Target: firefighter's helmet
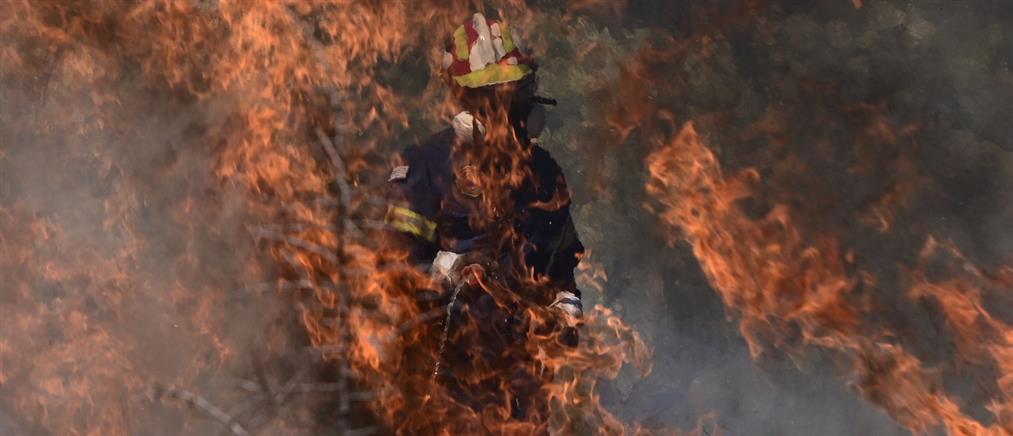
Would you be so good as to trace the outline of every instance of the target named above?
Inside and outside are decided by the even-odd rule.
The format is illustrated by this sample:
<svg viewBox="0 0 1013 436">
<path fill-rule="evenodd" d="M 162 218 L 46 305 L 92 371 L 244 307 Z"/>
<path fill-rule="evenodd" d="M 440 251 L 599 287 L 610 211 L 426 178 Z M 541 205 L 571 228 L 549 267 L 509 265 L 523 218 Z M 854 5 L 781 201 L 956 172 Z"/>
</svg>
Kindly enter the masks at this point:
<svg viewBox="0 0 1013 436">
<path fill-rule="evenodd" d="M 443 66 L 456 83 L 466 88 L 476 88 L 521 80 L 535 70 L 533 60 L 523 52 L 515 35 L 513 35 L 506 24 L 495 20 L 488 20 L 480 13 L 475 13 L 472 18 L 456 29 L 448 47 L 449 51 L 444 53 Z"/>
</svg>

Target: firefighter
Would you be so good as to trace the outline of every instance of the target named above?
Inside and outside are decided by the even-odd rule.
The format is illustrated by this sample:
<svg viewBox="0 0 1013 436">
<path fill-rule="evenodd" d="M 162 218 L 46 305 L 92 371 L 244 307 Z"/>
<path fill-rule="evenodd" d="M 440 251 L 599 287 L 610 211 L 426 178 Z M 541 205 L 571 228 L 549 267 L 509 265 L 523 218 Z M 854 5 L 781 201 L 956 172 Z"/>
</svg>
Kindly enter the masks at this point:
<svg viewBox="0 0 1013 436">
<path fill-rule="evenodd" d="M 448 128 L 435 134 L 422 144 L 410 146 L 401 153 L 398 164 L 391 172 L 388 181 L 394 193 L 386 218 L 388 225 L 400 234 L 400 243 L 409 249 L 413 263 L 432 265 L 432 270 L 453 282 L 464 276 L 461 272 L 486 269 L 476 258 L 491 260 L 507 270 L 506 275 L 533 274 L 535 279 L 547 279 L 553 292 L 548 295 L 535 297 L 555 309 L 577 318 L 582 315 L 582 307 L 573 272 L 584 249 L 576 233 L 570 212 L 569 192 L 561 169 L 548 151 L 538 145 L 538 137 L 544 124 L 545 106 L 556 102 L 537 95 L 536 64 L 519 46 L 515 36 L 505 24 L 477 13 L 455 31 L 444 55 L 443 66 L 456 102 L 464 110 L 455 117 Z M 489 118 L 498 111 L 506 113 L 513 135 L 508 135 L 519 150 L 507 154 L 527 156 L 510 173 L 528 176 L 508 194 L 502 217 L 482 217 L 475 214 L 490 214 L 479 181 L 488 165 L 483 165 L 482 135 L 487 130 L 482 117 Z M 503 233 L 517 236 L 504 242 Z M 484 256 L 472 255 L 484 251 Z"/>
<path fill-rule="evenodd" d="M 428 268 L 454 288 L 481 275 L 503 281 L 525 303 L 549 308 L 562 322 L 548 328 L 561 344 L 575 347 L 582 306 L 573 271 L 584 251 L 571 218 L 569 192 L 560 166 L 537 142 L 544 124 L 545 106 L 556 102 L 537 95 L 536 64 L 521 48 L 507 24 L 475 14 L 454 31 L 442 63 L 452 98 L 461 110 L 447 127 L 420 144 L 407 147 L 400 155 L 387 180 L 392 193 L 385 221 L 396 244 L 409 251 L 410 261 Z M 523 308 L 505 306 L 474 285 L 466 292 L 453 298 L 469 312 L 447 326 L 472 322 L 477 327 L 473 335 L 454 337 L 446 347 L 429 343 L 404 352 L 412 362 L 425 361 L 435 348 L 442 350 L 436 358 L 437 376 L 458 401 L 477 410 L 509 401 L 512 418 L 533 421 L 546 419 L 545 398 L 536 393 L 549 375 L 539 374 L 519 344 L 530 329 Z M 479 387 L 470 379 L 488 377 L 489 368 L 509 386 L 509 393 Z M 432 339 L 439 335 L 438 328 L 431 334 L 422 336 Z M 500 386 L 485 380 L 480 386 Z M 426 363 L 414 363 L 407 366 L 419 368 Z"/>
</svg>

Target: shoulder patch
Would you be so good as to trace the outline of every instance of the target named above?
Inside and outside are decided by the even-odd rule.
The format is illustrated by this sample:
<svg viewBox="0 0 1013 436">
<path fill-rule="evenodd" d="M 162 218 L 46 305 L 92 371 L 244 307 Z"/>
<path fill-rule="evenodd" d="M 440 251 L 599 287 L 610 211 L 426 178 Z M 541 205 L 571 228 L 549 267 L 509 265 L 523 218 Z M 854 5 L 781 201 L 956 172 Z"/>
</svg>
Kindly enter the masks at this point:
<svg viewBox="0 0 1013 436">
<path fill-rule="evenodd" d="M 388 179 L 388 182 L 393 181 L 402 181 L 407 179 L 408 172 L 409 170 L 409 166 L 405 165 L 403 166 L 399 166 L 394 168 L 391 173 Z"/>
</svg>

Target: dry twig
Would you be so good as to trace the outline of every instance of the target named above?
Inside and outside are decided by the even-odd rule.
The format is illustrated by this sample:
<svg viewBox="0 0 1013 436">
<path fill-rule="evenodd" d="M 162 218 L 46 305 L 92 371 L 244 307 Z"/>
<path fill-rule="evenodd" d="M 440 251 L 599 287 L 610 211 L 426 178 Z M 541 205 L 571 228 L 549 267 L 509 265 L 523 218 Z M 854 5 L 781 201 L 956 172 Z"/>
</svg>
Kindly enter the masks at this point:
<svg viewBox="0 0 1013 436">
<path fill-rule="evenodd" d="M 254 230 L 254 233 L 259 237 L 270 240 L 285 242 L 293 246 L 300 248 L 317 255 L 335 265 L 338 261 L 337 256 L 326 247 L 297 237 L 276 232 Z"/>
<path fill-rule="evenodd" d="M 202 396 L 187 390 L 172 386 L 162 386 L 156 385 L 149 389 L 148 396 L 154 400 L 159 400 L 166 397 L 176 399 L 184 402 L 203 412 L 221 423 L 225 426 L 236 436 L 249 436 L 249 433 L 231 416 Z"/>
</svg>

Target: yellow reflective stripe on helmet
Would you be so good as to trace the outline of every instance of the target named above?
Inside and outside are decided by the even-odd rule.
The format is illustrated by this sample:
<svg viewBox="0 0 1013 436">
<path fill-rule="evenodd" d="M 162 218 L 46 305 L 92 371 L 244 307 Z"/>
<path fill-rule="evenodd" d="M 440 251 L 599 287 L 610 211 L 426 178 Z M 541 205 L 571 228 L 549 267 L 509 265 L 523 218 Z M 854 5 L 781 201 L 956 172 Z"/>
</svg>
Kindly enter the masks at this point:
<svg viewBox="0 0 1013 436">
<path fill-rule="evenodd" d="M 512 65 L 506 64 L 492 64 L 480 70 L 463 75 L 455 76 L 454 79 L 462 86 L 473 88 L 484 86 L 516 81 L 521 79 L 526 75 L 531 72 L 530 66 L 523 64 Z"/>
<path fill-rule="evenodd" d="M 512 37 L 506 24 L 501 22 L 499 25 L 505 53 L 509 53 L 513 51 L 515 47 Z"/>
<path fill-rule="evenodd" d="M 454 35 L 456 50 L 456 57 L 460 60 L 469 60 L 470 51 L 467 32 L 463 24 L 455 30 Z"/>
<path fill-rule="evenodd" d="M 435 240 L 435 237 L 437 224 L 422 215 L 407 208 L 396 206 L 390 206 L 385 221 L 396 229 L 414 235 L 431 242 Z"/>
</svg>

